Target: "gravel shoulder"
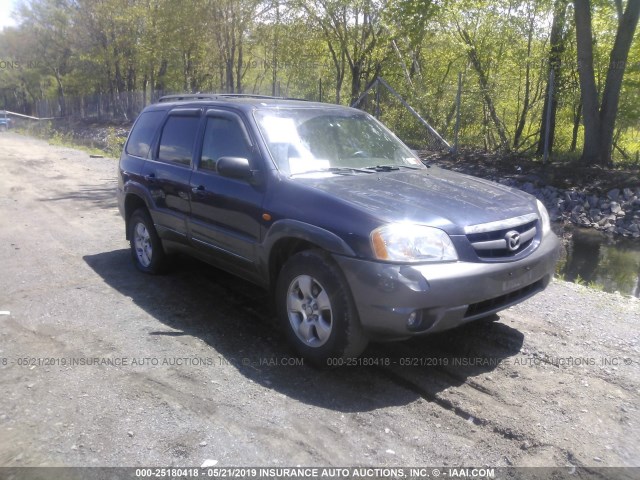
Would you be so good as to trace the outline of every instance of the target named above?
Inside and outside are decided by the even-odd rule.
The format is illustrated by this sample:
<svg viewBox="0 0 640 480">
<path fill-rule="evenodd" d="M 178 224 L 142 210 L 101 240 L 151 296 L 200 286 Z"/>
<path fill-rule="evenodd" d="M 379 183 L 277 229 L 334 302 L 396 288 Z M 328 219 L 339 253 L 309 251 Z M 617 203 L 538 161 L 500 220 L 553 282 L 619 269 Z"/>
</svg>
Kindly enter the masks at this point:
<svg viewBox="0 0 640 480">
<path fill-rule="evenodd" d="M 265 292 L 217 270 L 181 257 L 171 274 L 153 278 L 133 269 L 115 199 L 116 160 L 90 158 L 86 153 L 12 133 L 0 133 L 0 260 L 4 266 L 0 286 L 0 466 L 199 466 L 207 459 L 229 466 L 358 466 L 474 465 L 479 466 L 640 466 L 640 301 L 556 281 L 542 294 L 500 314 L 498 322 L 470 325 L 450 332 L 404 342 L 371 345 L 358 365 L 324 372 L 299 363 L 272 321 Z"/>
</svg>

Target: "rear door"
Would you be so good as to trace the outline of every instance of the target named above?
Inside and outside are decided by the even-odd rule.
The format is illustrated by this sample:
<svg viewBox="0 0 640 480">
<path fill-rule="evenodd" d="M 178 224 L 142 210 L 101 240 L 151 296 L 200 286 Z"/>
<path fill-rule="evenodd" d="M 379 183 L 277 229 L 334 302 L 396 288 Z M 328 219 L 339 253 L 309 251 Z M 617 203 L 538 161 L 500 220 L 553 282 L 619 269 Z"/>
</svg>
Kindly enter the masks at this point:
<svg viewBox="0 0 640 480">
<path fill-rule="evenodd" d="M 232 270 L 255 271 L 256 246 L 259 240 L 263 197 L 263 188 L 248 181 L 224 177 L 218 174 L 216 167 L 217 161 L 222 157 L 235 157 L 248 158 L 254 170 L 260 168 L 259 158 L 255 146 L 241 117 L 229 111 L 217 110 L 208 110 L 204 120 L 202 146 L 200 155 L 190 181 L 191 189 L 191 204 L 190 229 L 193 243 L 199 250 L 224 264 Z"/>
<path fill-rule="evenodd" d="M 151 213 L 159 235 L 163 239 L 187 244 L 187 217 L 190 212 L 190 181 L 194 156 L 194 152 L 203 110 L 195 108 L 179 108 L 169 112 L 164 124 L 152 158 L 146 161 L 142 173 L 142 177 L 152 197 L 155 207 Z"/>
</svg>

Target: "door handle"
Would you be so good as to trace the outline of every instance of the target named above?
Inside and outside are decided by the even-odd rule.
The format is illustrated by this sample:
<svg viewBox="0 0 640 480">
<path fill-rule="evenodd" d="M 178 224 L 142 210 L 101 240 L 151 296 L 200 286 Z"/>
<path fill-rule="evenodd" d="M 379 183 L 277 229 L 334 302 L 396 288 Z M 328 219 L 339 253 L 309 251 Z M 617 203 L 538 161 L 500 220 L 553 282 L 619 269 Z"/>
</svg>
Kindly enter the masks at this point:
<svg viewBox="0 0 640 480">
<path fill-rule="evenodd" d="M 156 177 L 155 173 L 150 173 L 146 175 L 145 174 L 144 179 L 150 183 L 151 183 L 155 182 L 156 178 Z"/>
<path fill-rule="evenodd" d="M 194 187 L 192 188 L 192 192 L 197 195 L 201 195 L 205 193 L 206 191 L 205 187 L 202 185 L 198 185 L 200 186 Z"/>
</svg>

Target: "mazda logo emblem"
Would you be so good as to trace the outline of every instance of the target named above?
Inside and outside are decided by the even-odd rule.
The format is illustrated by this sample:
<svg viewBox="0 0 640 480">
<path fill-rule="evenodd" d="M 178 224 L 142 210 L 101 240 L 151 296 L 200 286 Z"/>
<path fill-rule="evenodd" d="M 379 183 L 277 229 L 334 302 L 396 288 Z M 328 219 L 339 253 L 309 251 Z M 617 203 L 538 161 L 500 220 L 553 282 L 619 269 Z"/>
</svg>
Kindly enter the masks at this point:
<svg viewBox="0 0 640 480">
<path fill-rule="evenodd" d="M 510 231 L 506 233 L 505 238 L 508 250 L 513 252 L 517 250 L 520 246 L 520 236 L 519 232 L 515 231 Z"/>
</svg>

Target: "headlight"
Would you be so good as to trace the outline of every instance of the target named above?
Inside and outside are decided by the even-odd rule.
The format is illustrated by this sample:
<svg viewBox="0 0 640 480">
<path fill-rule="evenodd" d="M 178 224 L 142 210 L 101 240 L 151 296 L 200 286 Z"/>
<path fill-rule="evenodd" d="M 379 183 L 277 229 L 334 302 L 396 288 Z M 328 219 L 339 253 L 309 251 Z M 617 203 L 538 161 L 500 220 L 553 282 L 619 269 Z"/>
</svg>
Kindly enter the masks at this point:
<svg viewBox="0 0 640 480">
<path fill-rule="evenodd" d="M 375 229 L 371 234 L 371 241 L 374 254 L 376 259 L 395 262 L 425 262 L 454 261 L 458 259 L 455 248 L 448 235 L 440 229 L 421 225 L 399 223 L 386 225 Z"/>
<path fill-rule="evenodd" d="M 537 200 L 537 206 L 540 217 L 542 229 L 542 236 L 544 236 L 551 231 L 550 218 L 548 212 L 546 208 L 540 200 Z"/>
</svg>

